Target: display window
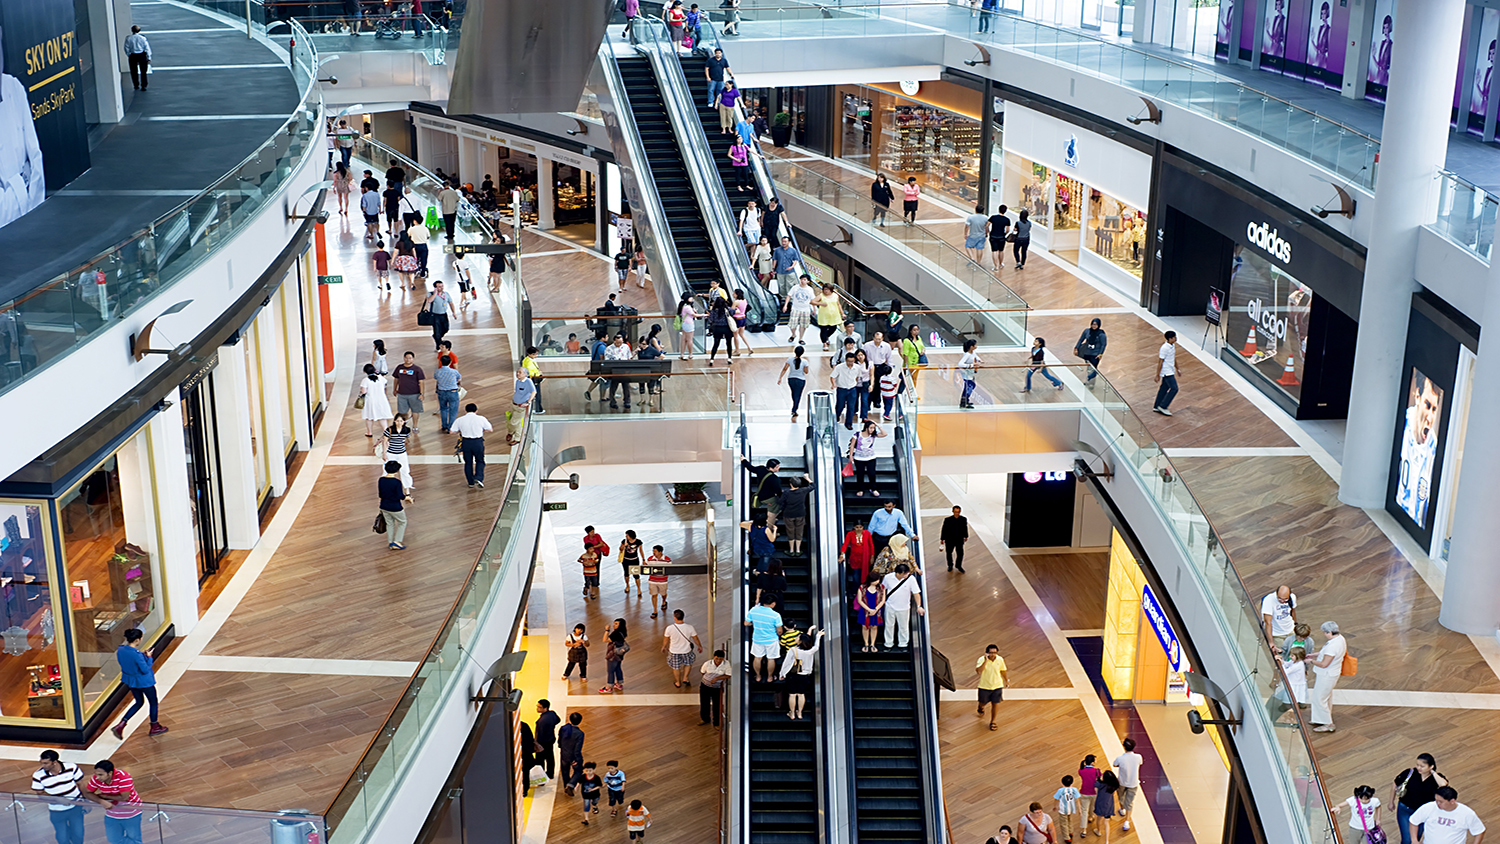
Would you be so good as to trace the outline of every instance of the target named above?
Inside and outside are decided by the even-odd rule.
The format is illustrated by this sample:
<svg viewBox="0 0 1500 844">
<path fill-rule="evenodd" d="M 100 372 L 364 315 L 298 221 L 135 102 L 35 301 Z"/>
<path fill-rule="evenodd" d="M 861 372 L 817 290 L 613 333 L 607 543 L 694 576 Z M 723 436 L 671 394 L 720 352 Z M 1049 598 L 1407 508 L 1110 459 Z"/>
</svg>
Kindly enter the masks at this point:
<svg viewBox="0 0 1500 844">
<path fill-rule="evenodd" d="M 596 200 L 597 178 L 593 173 L 567 164 L 555 163 L 554 218 L 555 226 L 565 226 L 579 224 L 585 225 L 591 242 L 596 214 Z"/>
<path fill-rule="evenodd" d="M 1052 253 L 1076 265 L 1080 246 L 1079 236 L 1082 226 L 1082 218 L 1086 211 L 1084 187 L 1080 181 L 1060 173 L 1055 174 L 1053 193 L 1052 236 L 1049 249 Z"/>
<path fill-rule="evenodd" d="M 1003 190 L 1004 202 L 1013 213 L 1025 208 L 1033 225 L 1044 228 L 1050 228 L 1052 203 L 1051 197 L 1053 172 L 1045 166 L 1008 152 L 1005 156 L 1006 175 Z"/>
<path fill-rule="evenodd" d="M 939 193 L 963 206 L 971 206 L 980 200 L 979 167 L 983 138 L 982 123 L 972 117 L 875 88 L 863 86 L 840 86 L 836 88 L 840 111 L 837 157 L 898 176 L 894 181 L 901 182 L 914 175 L 924 191 Z"/>
<path fill-rule="evenodd" d="M 1097 190 L 1090 190 L 1084 244 L 1086 248 L 1137 278 L 1141 277 L 1147 230 L 1147 220 L 1144 212 Z"/>
<path fill-rule="evenodd" d="M 1312 289 L 1276 266 L 1257 252 L 1236 242 L 1227 288 L 1229 306 L 1224 315 L 1225 339 L 1230 349 L 1236 351 L 1267 382 L 1296 402 L 1301 402 L 1301 385 L 1308 345 L 1308 323 L 1314 297 Z"/>
<path fill-rule="evenodd" d="M 0 608 L 4 612 L 3 648 L 0 652 L 0 717 L 55 721 L 59 726 L 69 720 L 65 683 L 68 667 L 65 654 L 59 644 L 60 631 L 58 622 L 62 593 L 56 586 L 51 536 L 52 527 L 46 503 L 12 499 L 0 501 Z"/>
</svg>

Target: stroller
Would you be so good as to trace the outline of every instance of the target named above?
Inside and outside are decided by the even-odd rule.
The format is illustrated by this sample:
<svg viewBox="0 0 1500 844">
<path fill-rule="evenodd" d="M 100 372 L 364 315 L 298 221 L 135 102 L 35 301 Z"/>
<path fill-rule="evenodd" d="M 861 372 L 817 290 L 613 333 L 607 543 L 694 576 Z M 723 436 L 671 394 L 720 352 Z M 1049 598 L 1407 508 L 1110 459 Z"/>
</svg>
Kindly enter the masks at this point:
<svg viewBox="0 0 1500 844">
<path fill-rule="evenodd" d="M 402 35 L 404 18 L 411 12 L 408 3 L 394 6 L 386 6 L 383 13 L 376 17 L 374 24 L 376 39 L 399 39 Z"/>
</svg>

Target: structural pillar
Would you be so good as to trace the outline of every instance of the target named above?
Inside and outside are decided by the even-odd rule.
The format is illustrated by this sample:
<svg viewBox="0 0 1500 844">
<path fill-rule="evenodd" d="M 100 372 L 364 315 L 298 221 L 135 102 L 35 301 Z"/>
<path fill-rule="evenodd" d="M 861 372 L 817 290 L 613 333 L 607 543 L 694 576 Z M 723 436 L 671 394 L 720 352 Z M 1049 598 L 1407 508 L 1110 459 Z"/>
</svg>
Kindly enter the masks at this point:
<svg viewBox="0 0 1500 844">
<path fill-rule="evenodd" d="M 537 229 L 546 230 L 554 229 L 555 189 L 555 163 L 551 160 L 537 155 L 537 188 L 536 192 L 537 210 Z"/>
<path fill-rule="evenodd" d="M 1346 48 L 1341 90 L 1341 97 L 1359 100 L 1364 98 L 1367 84 L 1372 32 L 1375 14 L 1375 0 L 1350 0 L 1349 15 L 1349 27 L 1346 37 Z"/>
<path fill-rule="evenodd" d="M 158 539 L 161 575 L 176 634 L 183 637 L 191 632 L 199 619 L 197 599 L 199 595 L 197 534 L 189 497 L 191 486 L 184 456 L 186 448 L 181 394 L 175 391 L 167 397 L 172 404 L 152 418 L 147 430 L 151 439 L 156 485 L 156 511 L 163 533 Z"/>
<path fill-rule="evenodd" d="M 1358 323 L 1358 334 L 1339 496 L 1345 504 L 1376 509 L 1385 507 L 1411 296 L 1417 287 L 1414 276 L 1419 227 L 1432 220 L 1432 180 L 1446 159 L 1453 78 L 1461 42 L 1465 0 L 1400 0 L 1397 11 L 1402 36 L 1395 41 L 1376 186 L 1368 230 L 1378 233 L 1368 250 Z"/>
<path fill-rule="evenodd" d="M 234 344 L 219 347 L 219 363 L 215 369 L 213 383 L 220 467 L 220 485 L 223 496 L 227 545 L 230 549 L 243 550 L 253 548 L 260 538 L 257 486 L 255 476 L 255 460 L 249 414 L 259 412 L 258 404 L 252 403 L 247 376 L 246 342 L 243 337 Z"/>
</svg>

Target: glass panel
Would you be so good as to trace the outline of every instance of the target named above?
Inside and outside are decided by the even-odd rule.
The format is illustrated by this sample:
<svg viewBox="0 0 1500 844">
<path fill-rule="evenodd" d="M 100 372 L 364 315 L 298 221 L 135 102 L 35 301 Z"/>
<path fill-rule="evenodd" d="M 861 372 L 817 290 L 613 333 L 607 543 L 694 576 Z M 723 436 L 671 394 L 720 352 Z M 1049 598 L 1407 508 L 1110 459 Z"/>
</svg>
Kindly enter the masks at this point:
<svg viewBox="0 0 1500 844">
<path fill-rule="evenodd" d="M 1084 247 L 1137 278 L 1141 278 L 1146 237 L 1149 228 L 1145 213 L 1095 189 L 1091 189 L 1084 238 Z"/>
<path fill-rule="evenodd" d="M 65 720 L 67 705 L 57 643 L 58 634 L 50 549 L 50 530 L 45 503 L 13 500 L 0 501 L 0 609 L 4 614 L 4 650 L 0 654 L 0 675 L 8 679 L 0 691 L 0 716 Z"/>
</svg>

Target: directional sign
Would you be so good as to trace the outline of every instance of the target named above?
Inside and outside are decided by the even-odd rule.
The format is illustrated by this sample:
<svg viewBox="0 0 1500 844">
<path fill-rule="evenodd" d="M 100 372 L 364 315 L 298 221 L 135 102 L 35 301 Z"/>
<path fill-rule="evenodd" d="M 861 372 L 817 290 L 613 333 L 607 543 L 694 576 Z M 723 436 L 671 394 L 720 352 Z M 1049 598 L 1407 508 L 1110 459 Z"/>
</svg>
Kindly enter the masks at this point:
<svg viewBox="0 0 1500 844">
<path fill-rule="evenodd" d="M 708 564 L 699 564 L 642 565 L 628 566 L 631 576 L 638 576 L 663 575 L 667 576 L 680 575 L 702 575 L 708 573 Z"/>
<path fill-rule="evenodd" d="M 319 275 L 317 278 L 318 284 L 322 285 L 333 284 L 341 284 L 344 280 L 342 275 Z"/>
<path fill-rule="evenodd" d="M 543 511 L 563 511 L 567 510 L 567 502 L 543 502 Z"/>
<path fill-rule="evenodd" d="M 1143 585 L 1142 609 L 1150 626 L 1155 632 L 1166 653 L 1173 672 L 1180 672 L 1182 667 L 1181 650 L 1176 634 L 1149 585 Z"/>
</svg>

